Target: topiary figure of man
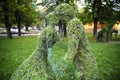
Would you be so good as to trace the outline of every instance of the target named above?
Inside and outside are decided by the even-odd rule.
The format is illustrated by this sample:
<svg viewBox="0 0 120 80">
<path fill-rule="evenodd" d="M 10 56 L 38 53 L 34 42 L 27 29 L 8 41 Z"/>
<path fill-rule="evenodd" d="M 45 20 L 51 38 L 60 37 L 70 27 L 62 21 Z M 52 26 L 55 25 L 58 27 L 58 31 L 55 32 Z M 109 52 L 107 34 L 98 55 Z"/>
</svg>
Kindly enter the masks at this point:
<svg viewBox="0 0 120 80">
<path fill-rule="evenodd" d="M 10 80 L 54 80 L 54 75 L 52 73 L 52 69 L 49 63 L 48 58 L 48 50 L 50 47 L 51 49 L 53 45 L 56 41 L 57 37 L 56 38 L 56 33 L 53 28 L 54 27 L 49 26 L 45 28 L 41 33 L 38 40 L 38 44 L 36 49 L 34 53 L 33 51 L 33 53 L 27 60 L 23 62 L 21 66 L 15 71 Z"/>
</svg>

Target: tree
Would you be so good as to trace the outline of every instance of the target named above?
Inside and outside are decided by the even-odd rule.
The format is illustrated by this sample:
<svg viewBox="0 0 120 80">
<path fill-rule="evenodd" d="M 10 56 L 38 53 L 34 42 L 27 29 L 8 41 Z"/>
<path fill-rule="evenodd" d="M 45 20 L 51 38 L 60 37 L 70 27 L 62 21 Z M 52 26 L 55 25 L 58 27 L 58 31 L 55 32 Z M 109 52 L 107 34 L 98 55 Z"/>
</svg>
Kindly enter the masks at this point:
<svg viewBox="0 0 120 80">
<path fill-rule="evenodd" d="M 3 0 L 2 3 L 3 3 L 2 8 L 3 13 L 4 17 L 5 29 L 6 27 L 7 32 L 7 36 L 10 40 L 12 38 L 11 29 L 10 31 L 12 24 L 10 22 L 10 14 L 13 14 L 11 13 L 12 9 L 13 5 L 12 5 L 14 2 L 14 0 L 12 4 L 9 0 Z"/>
<path fill-rule="evenodd" d="M 107 33 L 106 40 L 107 42 L 111 40 L 112 38 L 112 30 L 113 32 L 112 28 L 114 24 L 115 24 L 119 17 L 117 16 L 119 13 L 119 11 L 116 11 L 120 9 L 117 9 L 116 4 L 118 3 L 115 1 L 110 1 L 108 2 L 104 2 L 104 4 L 102 8 L 102 12 L 100 14 L 100 21 L 105 22 L 106 23 L 106 27 Z M 117 10 L 115 10 L 116 8 Z M 108 13 L 109 13 L 109 14 L 108 15 Z"/>
<path fill-rule="evenodd" d="M 24 0 L 26 1 L 22 0 L 17 0 L 16 8 L 15 12 L 15 16 L 18 26 L 18 36 L 21 36 L 21 23 L 24 23 L 26 26 L 26 31 L 28 31 L 28 25 L 32 24 L 35 20 L 36 16 L 35 17 L 36 13 L 35 15 L 36 11 L 35 10 L 36 6 L 35 8 L 36 5 L 35 4 L 36 0 Z"/>
<path fill-rule="evenodd" d="M 85 8 L 81 9 L 81 11 L 78 11 L 76 17 L 77 15 L 77 18 L 81 20 L 83 24 L 89 23 L 93 22 L 92 13 L 93 12 L 90 12 L 88 7 L 83 7 Z"/>
<path fill-rule="evenodd" d="M 21 13 L 19 9 L 16 9 L 14 15 L 15 13 L 16 22 L 17 20 L 18 30 L 18 36 L 21 36 L 21 14 L 20 16 Z M 20 6 L 21 5 L 21 1 L 19 0 L 17 0 L 17 5 Z"/>
<path fill-rule="evenodd" d="M 118 6 L 119 0 L 86 0 L 87 4 L 88 2 L 87 6 L 91 9 L 92 9 L 92 13 L 94 24 L 93 35 L 95 38 L 97 31 L 97 22 L 100 21 L 98 22 L 103 22 L 107 23 L 109 27 L 111 26 L 111 28 L 109 28 L 108 29 L 108 33 L 112 34 L 110 33 L 112 32 L 110 32 L 113 25 L 115 22 L 115 20 L 118 18 L 115 18 L 116 13 L 118 13 L 118 11 L 115 11 L 115 9 L 120 10 L 118 8 L 119 4 Z"/>
<path fill-rule="evenodd" d="M 23 17 L 24 17 L 22 21 L 23 21 L 23 25 L 24 23 L 26 27 L 26 31 L 28 31 L 28 26 L 33 25 L 37 22 L 36 19 L 37 19 L 37 15 L 38 15 L 36 10 L 35 9 L 36 7 L 32 5 L 29 5 L 28 9 L 27 7 L 22 16 Z"/>
<path fill-rule="evenodd" d="M 0 16 L 1 14 L 0 18 L 0 22 L 1 24 L 4 23 L 4 19 L 3 12 L 2 7 L 3 9 L 3 0 L 1 0 L 0 3 Z"/>
<path fill-rule="evenodd" d="M 10 30 L 12 25 L 17 23 L 18 25 L 18 35 L 21 36 L 21 24 L 26 22 L 27 24 L 28 22 L 31 23 L 35 21 L 35 15 L 36 17 L 35 11 L 36 13 L 35 9 L 36 5 L 34 4 L 36 4 L 36 0 L 11 0 L 13 1 L 7 0 L 1 0 L 0 3 L 0 11 L 1 13 L 4 17 L 4 21 L 7 32 L 8 38 L 12 38 L 11 32 Z"/>
<path fill-rule="evenodd" d="M 97 31 L 97 24 L 99 20 L 99 16 L 101 11 L 102 4 L 101 0 L 85 0 L 86 5 L 92 10 L 92 15 L 94 24 L 93 33 L 93 37 L 96 37 Z"/>
<path fill-rule="evenodd" d="M 93 3 L 92 8 L 93 14 L 94 26 L 93 33 L 93 37 L 96 37 L 97 33 L 97 25 L 99 17 L 102 4 L 101 5 L 101 0 L 94 0 Z"/>
</svg>

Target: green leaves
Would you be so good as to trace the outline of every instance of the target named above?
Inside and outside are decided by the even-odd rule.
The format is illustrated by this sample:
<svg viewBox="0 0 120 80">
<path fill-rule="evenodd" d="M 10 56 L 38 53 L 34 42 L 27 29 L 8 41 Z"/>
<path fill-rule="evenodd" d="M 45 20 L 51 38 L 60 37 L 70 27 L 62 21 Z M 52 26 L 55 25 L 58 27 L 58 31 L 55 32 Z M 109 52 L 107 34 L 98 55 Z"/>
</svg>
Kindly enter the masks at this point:
<svg viewBox="0 0 120 80">
<path fill-rule="evenodd" d="M 84 7 L 86 8 L 83 8 L 83 12 L 79 12 L 81 11 L 77 12 L 77 18 L 79 18 L 82 22 L 84 24 L 93 22 L 93 20 L 92 13 L 90 12 L 88 7 Z"/>
<path fill-rule="evenodd" d="M 88 48 L 88 44 L 87 39 L 86 37 L 84 28 L 82 24 L 79 19 L 75 19 L 77 18 L 73 19 L 72 19 L 69 24 L 68 31 L 68 54 L 67 54 L 68 56 L 66 57 L 70 58 L 67 60 L 72 61 L 73 61 L 76 68 L 74 69 L 76 70 L 75 73 L 77 74 L 75 74 L 77 78 L 76 80 L 80 79 L 95 80 L 96 80 L 97 76 L 97 69 L 95 64 L 94 59 L 91 54 Z"/>
<path fill-rule="evenodd" d="M 50 12 L 46 17 L 47 20 L 50 25 L 53 25 L 58 23 L 58 18 L 55 14 L 54 12 Z"/>
<path fill-rule="evenodd" d="M 74 11 L 73 7 L 66 3 L 63 3 L 59 5 L 55 8 L 55 15 L 61 20 L 67 20 L 65 21 L 71 20 L 74 16 Z"/>
</svg>

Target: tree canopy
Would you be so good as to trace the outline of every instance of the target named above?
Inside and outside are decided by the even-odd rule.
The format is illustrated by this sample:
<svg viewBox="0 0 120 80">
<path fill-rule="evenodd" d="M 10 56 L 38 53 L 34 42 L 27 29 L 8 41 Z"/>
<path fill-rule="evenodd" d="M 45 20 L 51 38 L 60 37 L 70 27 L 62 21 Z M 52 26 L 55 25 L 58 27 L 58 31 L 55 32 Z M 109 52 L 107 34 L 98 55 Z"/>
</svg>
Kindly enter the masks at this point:
<svg viewBox="0 0 120 80">
<path fill-rule="evenodd" d="M 3 23 L 4 21 L 7 32 L 8 38 L 11 38 L 11 34 L 10 29 L 13 24 L 18 24 L 18 34 L 21 35 L 21 30 L 20 32 L 21 26 L 21 24 L 27 24 L 25 23 L 29 24 L 33 24 L 31 23 L 35 22 L 36 15 L 35 12 L 36 12 L 35 10 L 36 6 L 35 8 L 36 4 L 36 0 L 1 0 L 0 3 L 0 13 L 2 17 L 3 15 L 2 19 L 5 20 L 1 23 Z"/>
</svg>

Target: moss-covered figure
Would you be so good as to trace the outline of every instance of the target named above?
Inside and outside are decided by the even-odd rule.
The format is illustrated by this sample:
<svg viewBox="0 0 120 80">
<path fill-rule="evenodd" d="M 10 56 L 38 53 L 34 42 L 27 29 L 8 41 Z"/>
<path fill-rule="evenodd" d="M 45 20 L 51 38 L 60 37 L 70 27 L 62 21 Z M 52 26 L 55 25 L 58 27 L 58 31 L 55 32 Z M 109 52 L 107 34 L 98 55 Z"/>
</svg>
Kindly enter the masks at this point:
<svg viewBox="0 0 120 80">
<path fill-rule="evenodd" d="M 96 40 L 99 42 L 107 42 L 107 30 L 108 29 L 104 28 L 98 32 L 97 35 Z"/>
<path fill-rule="evenodd" d="M 35 52 L 25 61 L 24 62 L 19 68 L 15 71 L 10 80 L 54 80 L 54 75 L 52 74 L 52 70 L 48 60 L 47 57 L 48 59 L 47 55 L 48 57 L 48 50 L 50 47 L 51 49 L 53 45 L 56 41 L 56 38 L 57 40 L 56 34 L 53 28 L 49 26 L 50 27 L 48 27 L 42 31 L 39 37 L 37 48 Z"/>
<path fill-rule="evenodd" d="M 49 25 L 53 26 L 58 23 L 58 18 L 55 14 L 54 11 L 50 12 L 46 17 L 47 21 Z"/>
<path fill-rule="evenodd" d="M 58 18 L 60 20 L 68 21 L 74 18 L 75 16 L 74 12 L 74 8 L 70 5 L 66 3 L 63 3 L 59 5 L 55 8 L 54 12 L 55 10 L 55 14 Z"/>
<path fill-rule="evenodd" d="M 57 61 L 54 61 L 54 57 L 56 57 L 53 55 L 52 48 L 54 44 L 57 40 L 56 32 L 54 31 L 53 27 L 48 27 L 42 31 L 39 37 L 38 45 L 36 50 L 21 66 L 17 69 L 13 75 L 12 74 L 11 80 L 94 80 L 98 79 L 96 77 L 97 75 L 96 68 L 93 57 L 91 55 L 88 48 L 88 43 L 86 38 L 85 33 L 83 26 L 79 20 L 77 19 L 73 19 L 72 21 L 71 19 L 68 29 L 68 50 L 67 54 L 61 56 L 61 59 L 57 59 Z M 55 55 L 57 55 L 56 53 Z"/>
<path fill-rule="evenodd" d="M 66 60 L 73 62 L 73 63 L 75 66 L 75 72 L 76 80 L 94 80 L 98 79 L 95 77 L 97 76 L 96 67 L 94 60 L 94 59 L 90 53 L 88 47 L 89 49 L 87 39 L 85 34 L 85 30 L 82 24 L 79 19 L 73 19 L 72 21 L 71 19 L 68 29 L 68 38 L 69 42 L 68 43 L 68 54 L 66 56 Z"/>
</svg>

